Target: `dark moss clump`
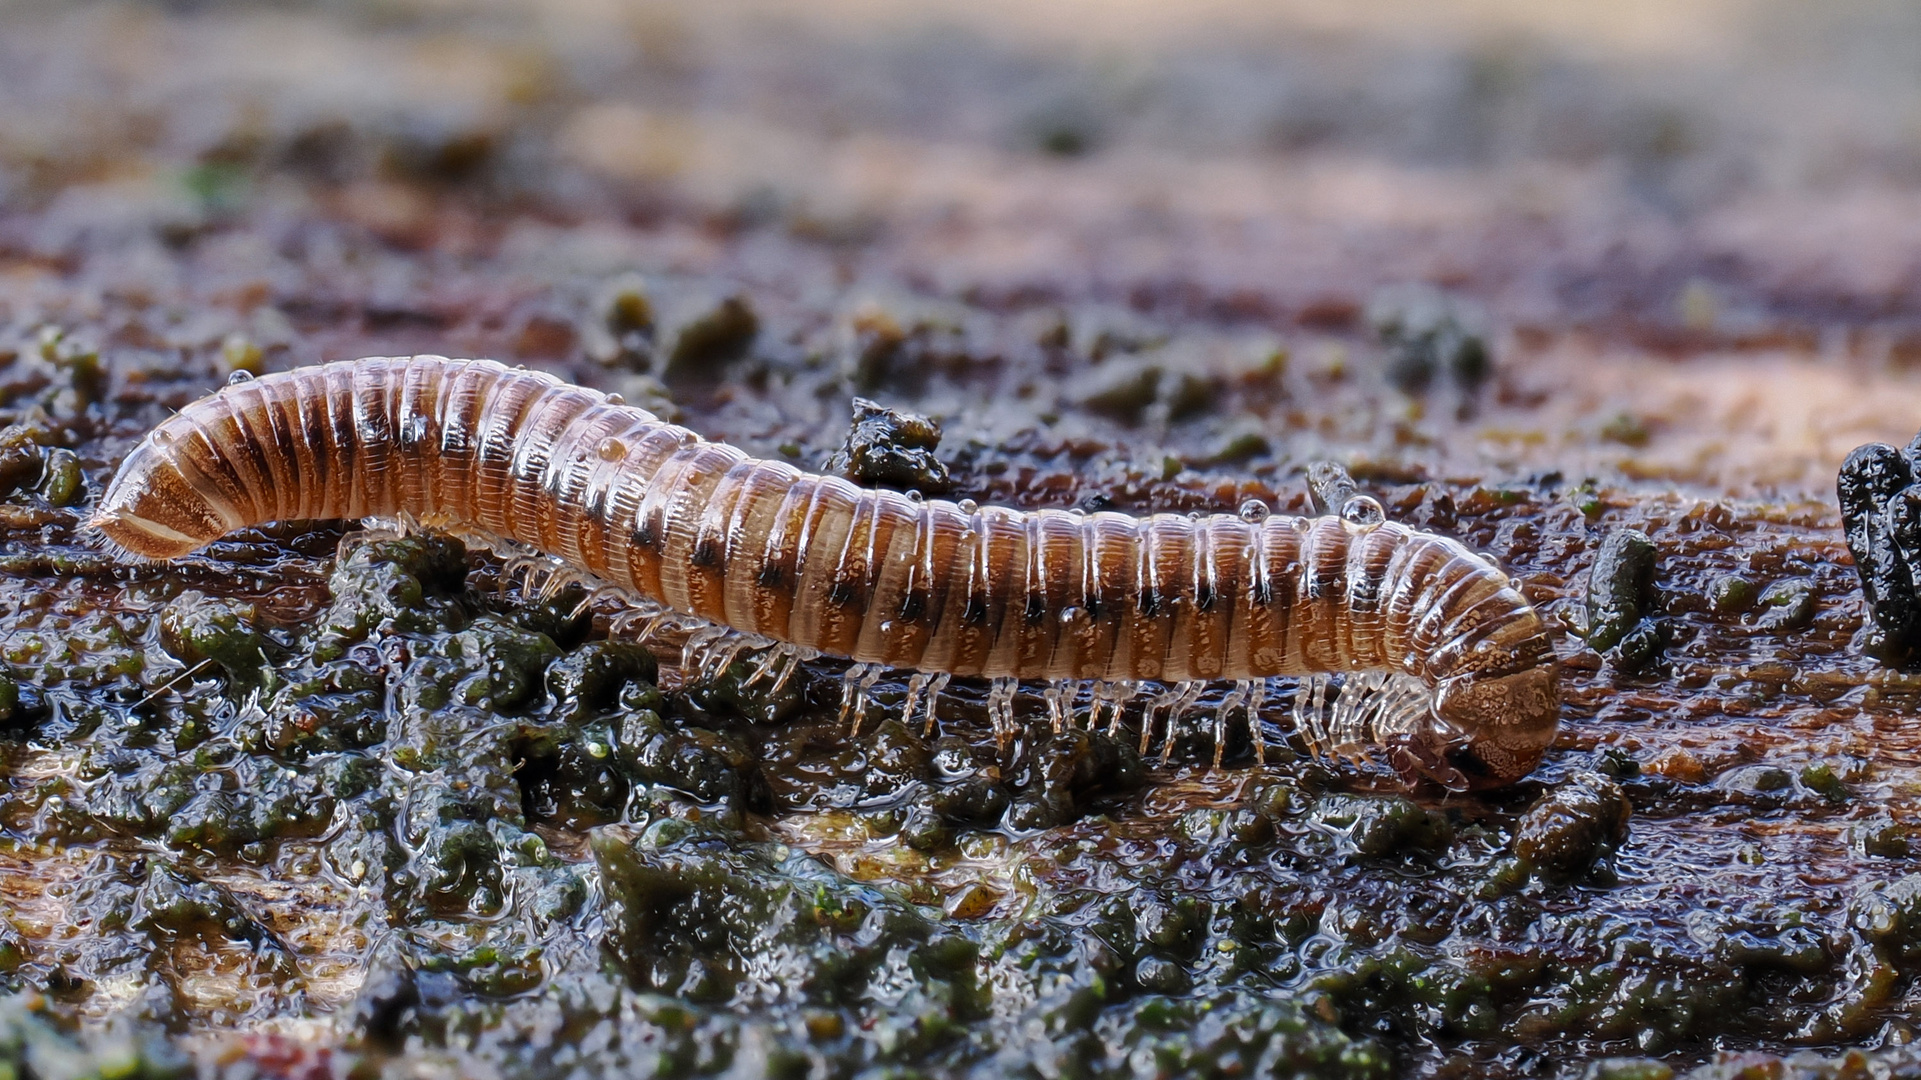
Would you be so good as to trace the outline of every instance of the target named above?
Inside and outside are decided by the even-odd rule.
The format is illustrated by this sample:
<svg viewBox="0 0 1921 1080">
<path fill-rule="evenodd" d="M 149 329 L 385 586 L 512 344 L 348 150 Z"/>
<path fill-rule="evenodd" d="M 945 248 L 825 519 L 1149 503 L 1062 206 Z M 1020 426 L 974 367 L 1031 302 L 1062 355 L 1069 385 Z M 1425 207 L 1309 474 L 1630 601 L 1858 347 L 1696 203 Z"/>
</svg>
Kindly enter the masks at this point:
<svg viewBox="0 0 1921 1080">
<path fill-rule="evenodd" d="M 1665 627 L 1653 616 L 1656 551 L 1652 540 L 1640 530 L 1623 528 L 1609 533 L 1597 553 L 1589 575 L 1587 644 L 1597 652 L 1608 653 L 1624 670 L 1639 671 L 1656 661 L 1666 643 Z"/>
<path fill-rule="evenodd" d="M 1921 451 L 1921 436 L 1904 450 L 1882 443 L 1865 444 L 1851 452 L 1838 472 L 1837 493 L 1847 539 L 1874 622 L 1885 639 L 1884 653 L 1903 657 L 1921 643 L 1921 598 L 1916 591 L 1921 584 L 1921 484 L 1917 484 L 1916 460 Z"/>
<path fill-rule="evenodd" d="M 841 377 L 859 394 L 869 394 L 885 387 L 902 394 L 923 393 L 933 377 L 944 372 L 962 371 L 975 362 L 964 323 L 941 309 L 926 309 L 907 304 L 884 305 L 868 301 L 849 314 L 838 347 Z"/>
<path fill-rule="evenodd" d="M 256 629 L 257 615 L 250 606 L 204 596 L 197 592 L 187 592 L 174 599 L 160 615 L 160 634 L 163 645 L 174 657 L 190 665 L 217 664 L 230 682 L 243 687 L 259 686 L 268 676 L 268 638 Z"/>
<path fill-rule="evenodd" d="M 1335 833 L 1357 855 L 1370 858 L 1383 858 L 1423 854 L 1432 855 L 1444 851 L 1452 841 L 1452 828 L 1445 817 L 1423 809 L 1408 799 L 1400 796 L 1371 797 L 1331 794 L 1316 801 L 1310 813 L 1312 820 Z"/>
<path fill-rule="evenodd" d="M 1443 376 L 1467 393 L 1477 389 L 1492 370 L 1491 354 L 1482 325 L 1486 318 L 1460 301 L 1427 287 L 1413 286 L 1382 290 L 1368 305 L 1367 320 L 1387 354 L 1386 373 L 1389 381 L 1407 393 L 1420 393 Z"/>
<path fill-rule="evenodd" d="M 611 281 L 590 305 L 593 316 L 584 334 L 589 355 L 599 362 L 608 366 L 622 365 L 645 371 L 653 350 L 656 316 L 646 283 L 637 275 L 625 275 Z"/>
<path fill-rule="evenodd" d="M 1573 880 L 1588 873 L 1626 841 L 1632 808 L 1621 788 L 1612 780 L 1597 773 L 1579 773 L 1557 787 L 1528 810 L 1518 821 L 1513 841 L 1515 854 L 1528 870 L 1558 880 Z"/>
<path fill-rule="evenodd" d="M 1803 630 L 1813 623 L 1817 612 L 1814 590 L 1808 582 L 1797 580 L 1774 582 L 1759 597 L 1760 613 L 1755 621 L 1757 627 L 1768 631 L 1789 632 Z"/>
<path fill-rule="evenodd" d="M 1072 729 L 1018 741 L 1003 773 L 1015 793 L 1006 821 L 1015 829 L 1039 829 L 1067 823 L 1080 817 L 1099 798 L 1130 792 L 1141 783 L 1142 771 L 1138 753 L 1124 742 L 1100 733 Z"/>
<path fill-rule="evenodd" d="M 864 485 L 911 489 L 932 493 L 944 490 L 948 483 L 948 469 L 934 454 L 942 436 L 939 423 L 928 417 L 891 410 L 867 399 L 855 398 L 853 405 L 853 423 L 845 444 L 822 465 L 824 471 L 839 474 Z"/>
<path fill-rule="evenodd" d="M 779 847 L 746 843 L 671 818 L 660 820 L 635 835 L 611 830 L 598 834 L 593 848 L 606 890 L 607 948 L 635 986 L 714 1006 L 743 1001 L 787 1000 L 811 1009 L 844 1010 L 848 1029 L 870 1028 L 880 1019 L 891 1025 L 895 1039 L 919 1041 L 922 1053 L 960 1034 L 960 1025 L 980 1014 L 985 1004 L 975 983 L 977 946 L 882 893 L 815 872 L 803 856 L 799 865 L 783 865 L 797 857 Z M 805 977 L 792 980 L 774 974 L 784 967 Z"/>
<path fill-rule="evenodd" d="M 1140 423 L 1148 409 L 1158 401 L 1164 372 L 1163 365 L 1149 360 L 1134 358 L 1121 358 L 1107 361 L 1091 369 L 1068 387 L 1068 399 L 1081 409 L 1130 424 Z"/>
<path fill-rule="evenodd" d="M 716 378 L 724 366 L 746 355 L 760 331 L 760 320 L 747 298 L 741 295 L 726 295 L 709 306 L 693 310 L 672 331 L 661 367 L 662 378 L 671 379 Z"/>
</svg>

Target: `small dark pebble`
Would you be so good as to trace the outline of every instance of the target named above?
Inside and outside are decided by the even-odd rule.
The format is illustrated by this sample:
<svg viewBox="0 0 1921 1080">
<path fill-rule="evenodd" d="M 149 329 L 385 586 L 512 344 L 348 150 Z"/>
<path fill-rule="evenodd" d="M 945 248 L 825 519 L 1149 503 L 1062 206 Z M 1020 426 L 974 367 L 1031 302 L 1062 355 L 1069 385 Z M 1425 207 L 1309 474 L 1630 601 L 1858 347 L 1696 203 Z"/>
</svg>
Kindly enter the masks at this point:
<svg viewBox="0 0 1921 1080">
<path fill-rule="evenodd" d="M 56 447 L 46 452 L 39 488 L 42 495 L 51 506 L 62 507 L 71 505 L 77 501 L 84 492 L 84 475 L 78 458 L 72 450 Z"/>
<path fill-rule="evenodd" d="M 1777 766 L 1756 764 L 1739 767 L 1729 771 L 1716 779 L 1715 786 L 1729 792 L 1750 795 L 1768 795 L 1792 790 L 1794 783 L 1792 775 L 1786 770 Z"/>
<path fill-rule="evenodd" d="M 605 366 L 623 366 L 645 373 L 652 365 L 656 322 L 654 307 L 645 281 L 638 276 L 629 274 L 616 278 L 608 283 L 589 306 L 593 316 L 582 329 L 588 355 Z"/>
</svg>

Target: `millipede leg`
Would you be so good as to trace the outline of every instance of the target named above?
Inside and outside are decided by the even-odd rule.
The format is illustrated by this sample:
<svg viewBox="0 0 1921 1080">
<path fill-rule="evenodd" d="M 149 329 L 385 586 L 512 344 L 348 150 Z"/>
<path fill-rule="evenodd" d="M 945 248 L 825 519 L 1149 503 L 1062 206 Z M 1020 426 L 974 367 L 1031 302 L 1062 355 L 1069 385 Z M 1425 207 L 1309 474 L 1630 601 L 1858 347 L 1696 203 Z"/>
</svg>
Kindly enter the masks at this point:
<svg viewBox="0 0 1921 1080">
<path fill-rule="evenodd" d="M 841 723 L 848 724 L 848 738 L 857 736 L 869 703 L 869 693 L 886 668 L 880 664 L 855 664 L 844 671 L 840 719 Z"/>
<path fill-rule="evenodd" d="M 742 687 L 749 687 L 768 677 L 787 653 L 787 648 L 783 645 L 777 645 L 764 651 L 759 658 L 758 662 L 746 678 L 742 680 Z"/>
<path fill-rule="evenodd" d="M 1329 680 L 1325 675 L 1303 675 L 1297 683 L 1292 710 L 1293 725 L 1311 754 L 1325 756 L 1330 745 L 1323 721 L 1324 698 Z"/>
<path fill-rule="evenodd" d="M 1269 690 L 1269 679 L 1256 679 L 1249 682 L 1248 702 L 1246 708 L 1246 717 L 1250 738 L 1253 743 L 1257 764 L 1265 765 L 1266 732 L 1261 722 L 1261 712 Z"/>
<path fill-rule="evenodd" d="M 931 737 L 934 731 L 936 718 L 936 708 L 939 696 L 944 690 L 951 679 L 951 674 L 944 672 L 940 672 L 933 675 L 927 686 L 926 694 L 925 713 L 926 718 L 923 733 L 923 738 Z"/>
<path fill-rule="evenodd" d="M 701 666 L 701 678 L 705 681 L 711 682 L 721 677 L 726 671 L 752 643 L 747 637 L 734 633 L 715 643 L 710 649 Z"/>
<path fill-rule="evenodd" d="M 710 624 L 699 628 L 682 643 L 680 666 L 684 669 L 693 672 L 697 678 L 704 675 L 704 663 L 707 658 L 709 647 L 728 634 L 727 629 Z"/>
<path fill-rule="evenodd" d="M 1070 706 L 1077 689 L 1076 684 L 1067 680 L 1057 679 L 1048 682 L 1043 693 L 1048 709 L 1050 722 L 1053 732 L 1057 734 L 1063 731 L 1070 712 Z"/>
<path fill-rule="evenodd" d="M 925 688 L 931 676 L 923 672 L 917 672 L 908 679 L 906 695 L 902 705 L 901 720 L 904 725 L 909 725 Z"/>
<path fill-rule="evenodd" d="M 784 661 L 776 678 L 770 690 L 770 695 L 779 695 L 784 689 L 792 677 L 798 670 L 804 659 L 798 650 L 788 648 L 781 653 Z"/>
<path fill-rule="evenodd" d="M 922 731 L 922 738 L 930 738 L 934 731 L 937 698 L 951 677 L 946 673 L 917 672 L 909 678 L 906 698 L 903 704 L 901 718 L 903 724 L 911 725 L 916 710 L 924 700 L 925 721 Z"/>
<path fill-rule="evenodd" d="M 1205 690 L 1207 683 L 1198 679 L 1176 683 L 1167 717 L 1167 723 L 1159 756 L 1163 762 L 1169 758 L 1180 721 L 1191 708 Z"/>
<path fill-rule="evenodd" d="M 1214 745 L 1212 767 L 1220 768 L 1224 753 L 1228 718 L 1235 709 L 1245 706 L 1252 694 L 1253 680 L 1238 680 L 1231 691 L 1225 695 L 1215 712 L 1212 734 Z"/>
<path fill-rule="evenodd" d="M 1139 694 L 1139 684 L 1131 679 L 1099 683 L 1099 690 L 1109 703 L 1111 711 L 1107 729 L 1109 737 L 1117 737 L 1126 706 Z M 1147 722 L 1144 716 L 1143 723 Z"/>
<path fill-rule="evenodd" d="M 987 703 L 991 723 L 998 745 L 1005 746 L 1014 733 L 1014 701 L 1020 681 L 1011 677 L 1000 677 L 992 680 Z"/>
</svg>

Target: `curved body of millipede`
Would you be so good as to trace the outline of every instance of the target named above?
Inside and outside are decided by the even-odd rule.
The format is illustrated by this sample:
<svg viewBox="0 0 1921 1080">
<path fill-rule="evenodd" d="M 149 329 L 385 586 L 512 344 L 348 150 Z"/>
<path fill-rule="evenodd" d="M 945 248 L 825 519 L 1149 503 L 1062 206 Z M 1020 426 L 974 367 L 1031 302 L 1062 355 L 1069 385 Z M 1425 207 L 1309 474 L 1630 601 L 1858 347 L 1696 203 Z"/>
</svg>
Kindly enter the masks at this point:
<svg viewBox="0 0 1921 1080">
<path fill-rule="evenodd" d="M 1263 507 L 1205 517 L 1010 510 L 874 490 L 745 455 L 599 392 L 489 361 L 420 357 L 331 363 L 234 383 L 159 424 L 125 461 L 90 522 L 124 553 L 153 560 L 180 557 L 235 529 L 276 520 L 379 517 L 447 529 L 510 550 L 535 550 L 622 592 L 649 617 L 687 623 L 690 653 L 717 670 L 751 649 L 765 650 L 755 676 L 786 675 L 800 658 L 845 657 L 848 700 L 857 716 L 883 669 L 910 671 L 906 714 L 931 703 L 952 675 L 990 678 L 989 711 L 999 732 L 1011 730 L 1017 682 L 1041 679 L 1057 727 L 1083 686 L 1091 687 L 1091 725 L 1110 709 L 1110 728 L 1146 682 L 1166 684 L 1142 712 L 1143 748 L 1163 711 L 1169 732 L 1211 682 L 1233 683 L 1215 713 L 1216 746 L 1231 709 L 1245 710 L 1260 750 L 1258 714 L 1272 676 L 1299 676 L 1292 713 L 1299 735 L 1317 752 L 1384 759 L 1410 782 L 1423 774 L 1455 789 L 1508 784 L 1532 770 L 1558 727 L 1557 666 L 1547 625 L 1499 568 L 1455 541 L 1382 520 L 1378 504 L 1362 496 L 1344 514 L 1305 518 L 1265 514 Z"/>
</svg>

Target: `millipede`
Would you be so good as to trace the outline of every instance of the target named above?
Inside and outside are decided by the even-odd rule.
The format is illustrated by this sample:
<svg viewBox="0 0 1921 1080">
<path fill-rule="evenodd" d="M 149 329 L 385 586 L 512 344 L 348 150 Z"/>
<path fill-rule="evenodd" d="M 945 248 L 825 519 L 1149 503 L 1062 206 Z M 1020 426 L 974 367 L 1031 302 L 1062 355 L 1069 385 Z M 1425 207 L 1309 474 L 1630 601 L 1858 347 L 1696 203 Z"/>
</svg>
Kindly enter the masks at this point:
<svg viewBox="0 0 1921 1080">
<path fill-rule="evenodd" d="M 1499 566 L 1455 540 L 1388 521 L 1378 501 L 1360 494 L 1316 517 L 1270 514 L 1261 502 L 1209 516 L 1011 509 L 874 489 L 753 457 L 600 392 L 492 361 L 419 356 L 336 362 L 235 381 L 161 422 L 128 455 L 89 522 L 124 557 L 177 559 L 239 528 L 292 519 L 373 519 L 453 532 L 528 566 L 541 558 L 617 594 L 631 606 L 616 630 L 647 635 L 671 624 L 685 633 L 684 664 L 709 674 L 752 659 L 751 680 L 785 681 L 801 661 L 845 659 L 843 713 L 859 720 L 883 672 L 906 672 L 905 720 L 924 710 L 930 730 L 937 699 L 952 677 L 988 679 L 987 708 L 997 734 L 1013 731 L 1019 685 L 1036 680 L 1057 730 L 1087 694 L 1086 724 L 1118 730 L 1124 710 L 1138 699 L 1143 754 L 1163 716 L 1167 740 L 1212 684 L 1228 684 L 1214 712 L 1215 764 L 1231 714 L 1244 713 L 1257 755 L 1266 754 L 1259 717 L 1278 680 L 1293 678 L 1292 730 L 1316 755 L 1383 763 L 1410 786 L 1426 778 L 1454 790 L 1504 786 L 1533 770 L 1558 729 L 1558 667 L 1548 626 Z"/>
</svg>

